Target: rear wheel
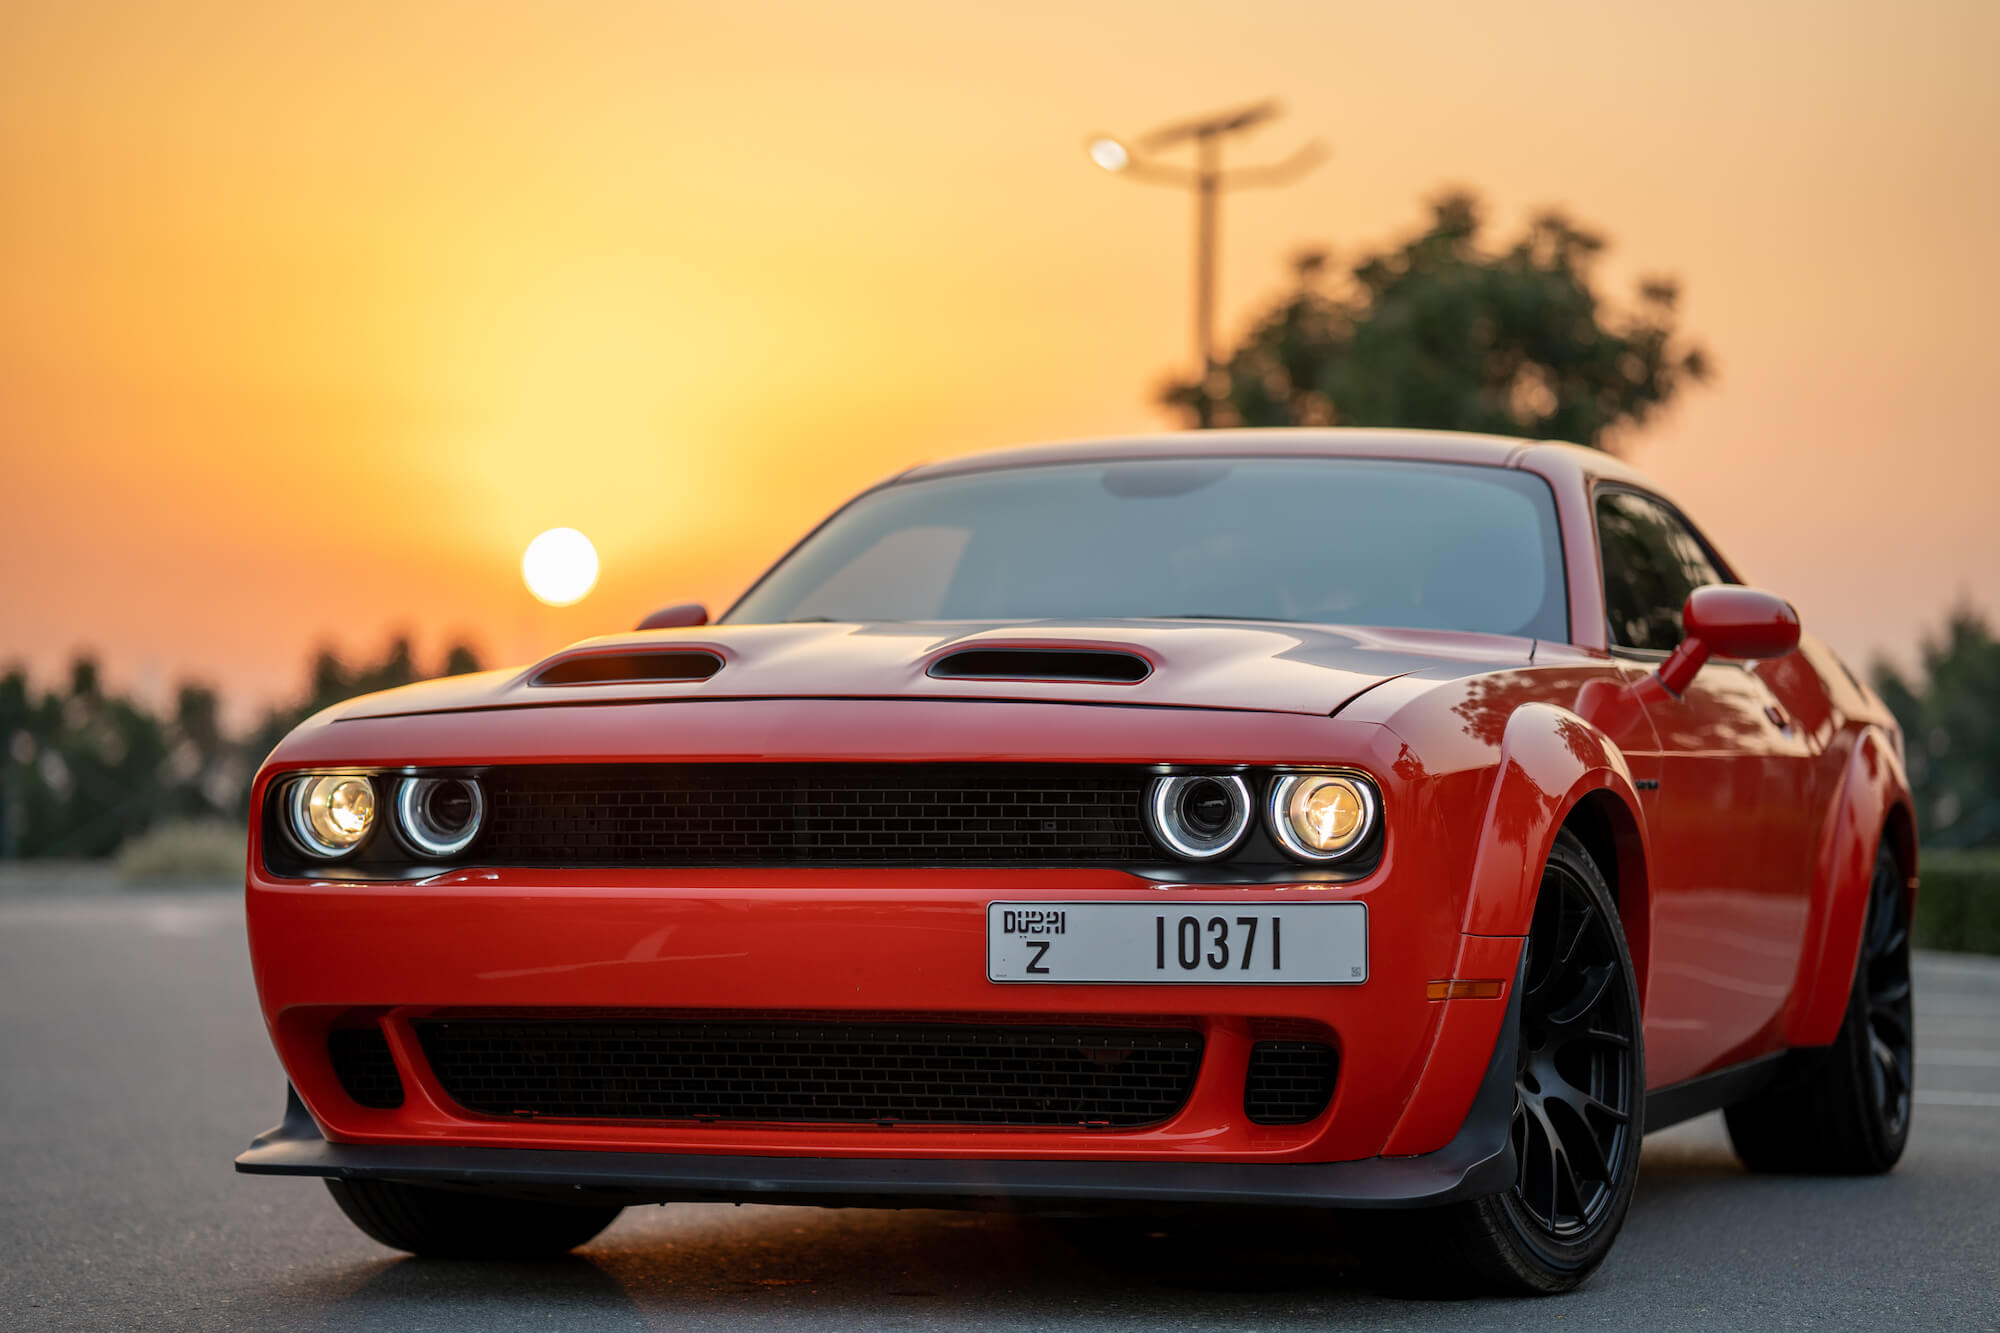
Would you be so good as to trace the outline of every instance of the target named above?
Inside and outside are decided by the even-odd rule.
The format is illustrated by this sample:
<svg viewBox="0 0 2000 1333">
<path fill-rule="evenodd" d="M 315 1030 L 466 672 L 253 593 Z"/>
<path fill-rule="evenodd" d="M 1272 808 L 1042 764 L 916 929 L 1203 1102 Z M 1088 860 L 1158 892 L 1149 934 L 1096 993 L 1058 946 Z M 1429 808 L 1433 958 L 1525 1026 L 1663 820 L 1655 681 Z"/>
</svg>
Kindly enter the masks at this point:
<svg viewBox="0 0 2000 1333">
<path fill-rule="evenodd" d="M 327 1179 L 326 1184 L 338 1206 L 359 1229 L 382 1244 L 420 1256 L 461 1259 L 530 1259 L 556 1257 L 594 1238 L 623 1211 L 619 1206 L 566 1204 L 502 1197 L 388 1181 Z"/>
<path fill-rule="evenodd" d="M 1528 940 L 1523 975 L 1512 1140 L 1518 1168 L 1514 1186 L 1499 1195 L 1409 1215 L 1383 1214 L 1395 1253 L 1377 1250 L 1407 1276 L 1462 1291 L 1549 1295 L 1576 1287 L 1604 1260 L 1623 1225 L 1636 1183 L 1643 1123 L 1643 1045 L 1633 968 L 1616 907 L 1600 869 L 1572 834 L 1560 832 L 1544 872 Z"/>
<path fill-rule="evenodd" d="M 1738 1156 L 1754 1171 L 1824 1174 L 1880 1174 L 1895 1166 L 1907 1143 L 1911 1114 L 1914 1051 L 1907 899 L 1899 863 L 1885 841 L 1876 859 L 1862 939 L 1845 1019 L 1831 1047 L 1793 1053 L 1791 1066 L 1777 1085 L 1726 1110 L 1726 1125 Z"/>
</svg>

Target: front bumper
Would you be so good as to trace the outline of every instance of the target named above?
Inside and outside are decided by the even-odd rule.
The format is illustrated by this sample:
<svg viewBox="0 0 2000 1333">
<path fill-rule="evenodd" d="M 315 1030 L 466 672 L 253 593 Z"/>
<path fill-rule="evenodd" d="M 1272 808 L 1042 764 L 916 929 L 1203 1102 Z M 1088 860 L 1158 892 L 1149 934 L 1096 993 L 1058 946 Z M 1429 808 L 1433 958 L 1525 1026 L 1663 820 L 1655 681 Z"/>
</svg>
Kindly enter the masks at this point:
<svg viewBox="0 0 2000 1333">
<path fill-rule="evenodd" d="M 1433 1206 L 1500 1192 L 1513 1184 L 1517 1169 L 1509 1131 L 1515 1099 L 1519 989 L 1517 985 L 1470 1111 L 1452 1141 L 1432 1153 L 1351 1161 L 1274 1163 L 1167 1160 L 1142 1161 L 761 1156 L 331 1143 L 296 1094 L 289 1088 L 285 1117 L 235 1160 L 242 1173 L 384 1180 L 532 1197 L 627 1203 L 704 1202 L 1032 1210 L 1103 1206 L 1219 1205 L 1366 1209 Z"/>
<path fill-rule="evenodd" d="M 1390 867 L 1363 884 L 1217 888 L 1155 885 L 1114 871 L 465 871 L 410 885 L 304 883 L 251 876 L 248 921 L 259 994 L 281 1063 L 329 1143 L 724 1155 L 985 1160 L 1154 1160 L 1321 1163 L 1435 1153 L 1460 1131 L 1502 1029 L 1503 999 L 1426 1000 L 1426 984 L 1436 978 L 1513 976 L 1520 940 L 1457 934 L 1442 895 L 1387 881 Z M 415 1026 L 430 1017 L 633 1011 L 664 1017 L 695 1011 L 746 1018 L 1018 1024 L 1081 1019 L 1111 1027 L 1171 1022 L 1200 1031 L 1205 1049 L 1193 1093 L 1172 1119 L 1138 1128 L 1012 1128 L 589 1120 L 478 1115 L 455 1102 L 430 1071 Z M 998 985 L 985 980 L 986 903 L 998 899 L 1122 899 L 1169 905 L 1224 896 L 1233 902 L 1295 902 L 1319 894 L 1369 902 L 1369 980 L 1350 986 Z M 1338 1050 L 1339 1072 L 1330 1106 L 1308 1125 L 1252 1125 L 1244 1113 L 1245 1074 L 1254 1041 L 1274 1027 L 1306 1025 Z M 328 1033 L 360 1024 L 381 1028 L 407 1095 L 395 1109 L 363 1107 L 346 1094 L 328 1059 Z"/>
</svg>

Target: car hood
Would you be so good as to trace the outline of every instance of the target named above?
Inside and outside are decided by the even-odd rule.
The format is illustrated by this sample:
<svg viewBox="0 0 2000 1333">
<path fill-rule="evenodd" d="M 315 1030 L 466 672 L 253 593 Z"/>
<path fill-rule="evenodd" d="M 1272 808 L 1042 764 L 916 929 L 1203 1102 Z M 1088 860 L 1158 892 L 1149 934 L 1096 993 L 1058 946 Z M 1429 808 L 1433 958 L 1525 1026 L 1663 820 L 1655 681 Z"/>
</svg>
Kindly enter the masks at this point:
<svg viewBox="0 0 2000 1333">
<path fill-rule="evenodd" d="M 1444 679 L 1524 663 L 1532 657 L 1532 639 L 1431 631 L 1336 628 L 1288 623 L 1118 620 L 987 625 L 821 623 L 704 627 L 609 636 L 581 642 L 526 669 L 450 677 L 365 696 L 332 709 L 333 720 L 550 705 L 788 698 L 909 698 L 1026 700 L 1090 704 L 1248 710 L 1328 716 L 1376 684 L 1415 672 Z M 714 673 L 701 680 L 614 680 L 591 684 L 549 684 L 545 678 L 587 658 L 638 658 L 641 669 L 673 654 L 712 654 L 712 659 L 668 659 Z M 1004 654 L 1108 653 L 1130 655 L 1108 662 L 1137 680 L 1038 678 L 1052 659 Z M 1020 678 L 948 677 L 954 655 L 971 650 L 988 655 L 979 664 Z M 1104 657 L 1060 660 L 1105 663 Z"/>
</svg>

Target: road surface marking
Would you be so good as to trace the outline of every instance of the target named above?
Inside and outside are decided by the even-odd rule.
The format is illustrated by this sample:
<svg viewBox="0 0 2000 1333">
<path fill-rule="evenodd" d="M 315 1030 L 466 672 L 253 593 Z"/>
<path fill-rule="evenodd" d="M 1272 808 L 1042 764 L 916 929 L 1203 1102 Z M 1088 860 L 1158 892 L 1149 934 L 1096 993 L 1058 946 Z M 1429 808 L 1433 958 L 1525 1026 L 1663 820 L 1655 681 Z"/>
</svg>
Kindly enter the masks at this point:
<svg viewBox="0 0 2000 1333">
<path fill-rule="evenodd" d="M 2000 1092 L 1919 1091 L 1915 1095 L 1916 1102 L 1921 1105 L 1986 1108 L 2000 1109 Z"/>
</svg>

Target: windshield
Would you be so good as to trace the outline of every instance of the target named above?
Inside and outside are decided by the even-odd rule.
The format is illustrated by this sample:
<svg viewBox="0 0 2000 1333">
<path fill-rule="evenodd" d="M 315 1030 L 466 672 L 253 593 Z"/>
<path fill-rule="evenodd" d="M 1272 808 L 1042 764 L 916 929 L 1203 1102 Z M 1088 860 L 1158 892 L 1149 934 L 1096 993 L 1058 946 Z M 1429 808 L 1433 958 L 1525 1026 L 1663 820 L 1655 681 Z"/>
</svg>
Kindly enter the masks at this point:
<svg viewBox="0 0 2000 1333">
<path fill-rule="evenodd" d="M 768 574 L 725 618 L 730 624 L 794 621 L 1006 621 L 1176 617 L 1275 620 L 1489 632 L 1566 640 L 1565 590 L 1553 497 L 1546 483 L 1531 474 L 1484 466 L 1333 458 L 1129 460 L 1028 466 L 901 483 L 865 495 L 829 520 Z"/>
</svg>

